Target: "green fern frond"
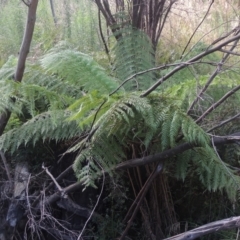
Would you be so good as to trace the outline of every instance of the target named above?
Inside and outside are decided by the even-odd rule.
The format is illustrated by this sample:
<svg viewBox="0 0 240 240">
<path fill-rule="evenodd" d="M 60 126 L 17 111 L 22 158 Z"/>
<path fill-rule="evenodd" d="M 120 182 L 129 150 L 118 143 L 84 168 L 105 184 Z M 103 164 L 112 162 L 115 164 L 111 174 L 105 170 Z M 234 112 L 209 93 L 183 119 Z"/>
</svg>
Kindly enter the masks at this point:
<svg viewBox="0 0 240 240">
<path fill-rule="evenodd" d="M 17 64 L 17 60 L 14 56 L 10 56 L 8 59 L 8 60 L 0 69 L 0 81 L 2 80 L 6 80 L 13 79 L 15 71 L 15 68 Z"/>
<path fill-rule="evenodd" d="M 117 41 L 116 45 L 112 50 L 114 54 L 115 58 L 115 63 L 114 61 L 116 77 L 123 81 L 129 77 L 135 74 L 148 69 L 153 68 L 155 63 L 153 50 L 150 41 L 145 33 L 139 30 L 134 29 L 130 26 L 126 26 L 120 30 L 121 31 L 116 33 L 124 36 Z M 135 77 L 129 82 L 124 85 L 126 90 L 142 90 L 148 87 L 154 82 L 155 78 L 154 72 L 149 72 Z"/>
<path fill-rule="evenodd" d="M 59 110 L 50 112 L 52 111 L 42 113 L 36 116 L 25 123 L 19 127 L 11 130 L 3 134 L 0 138 L 0 149 L 7 151 L 14 152 L 18 149 L 20 145 L 26 145 L 30 143 L 34 144 L 39 141 L 43 141 L 52 140 L 59 141 L 67 139 L 80 135 L 81 131 L 75 121 L 66 121 L 69 115 L 69 113 L 63 110 Z"/>
<path fill-rule="evenodd" d="M 47 72 L 38 64 L 33 64 L 35 65 L 28 65 L 25 71 L 24 77 L 22 82 L 26 84 L 40 86 L 45 88 L 56 93 L 77 99 L 81 97 L 83 95 L 82 93 L 82 89 L 81 85 L 73 82 L 68 82 L 66 81 L 56 74 L 52 74 Z"/>
<path fill-rule="evenodd" d="M 194 152 L 193 150 L 189 150 L 184 152 L 183 153 L 178 155 L 176 162 L 175 169 L 175 177 L 184 181 L 188 173 L 189 165 L 189 164 L 192 159 L 192 155 L 193 157 Z"/>
<path fill-rule="evenodd" d="M 78 176 L 86 175 L 80 172 L 84 170 L 78 168 L 79 164 L 78 161 L 86 160 L 86 157 L 81 157 L 88 155 L 100 163 L 106 169 L 110 169 L 115 165 L 121 162 L 125 158 L 119 158 L 119 152 L 123 152 L 124 148 L 122 144 L 134 141 L 138 141 L 143 144 L 146 149 L 151 148 L 151 142 L 160 138 L 161 143 L 156 151 L 160 151 L 176 145 L 178 137 L 182 133 L 185 140 L 191 143 L 205 147 L 209 144 L 209 138 L 205 132 L 189 117 L 176 106 L 172 105 L 168 106 L 167 102 L 167 98 L 155 93 L 145 98 L 141 98 L 139 94 L 135 93 L 119 95 L 116 99 L 112 99 L 109 104 L 105 105 L 106 109 L 99 115 L 92 129 L 96 129 L 88 146 L 79 156 L 76 160 L 75 170 Z M 79 100 L 72 110 L 76 109 L 77 106 L 81 106 L 79 113 L 74 114 L 72 118 L 81 124 L 81 121 L 84 121 L 84 116 L 90 116 L 92 112 L 96 113 L 96 109 L 94 110 L 94 105 L 90 104 L 92 100 L 90 95 L 83 100 Z M 89 181 L 94 181 L 89 175 Z M 184 178 L 184 172 L 180 175 Z M 86 107 L 84 110 L 84 103 Z"/>
<path fill-rule="evenodd" d="M 240 178 L 235 173 L 229 166 L 228 164 L 223 162 L 222 160 L 218 158 L 213 149 L 209 147 L 202 148 L 195 148 L 196 154 L 193 155 L 193 161 L 197 169 L 198 174 L 201 181 L 207 188 L 210 191 L 214 191 L 223 189 L 227 192 L 230 199 L 234 200 L 236 197 L 237 189 L 239 189 L 240 183 Z M 231 189 L 228 188 L 231 186 Z"/>
<path fill-rule="evenodd" d="M 98 65 L 90 56 L 82 53 L 75 50 L 67 49 L 62 49 L 57 46 L 55 48 L 51 49 L 51 51 L 43 57 L 41 61 L 41 65 L 46 72 L 53 74 L 57 74 L 60 79 L 64 79 L 68 83 L 73 83 L 77 85 L 81 86 L 82 90 L 87 91 L 91 91 L 97 89 L 102 93 L 108 93 L 116 89 L 118 86 L 116 79 L 108 76 L 103 68 Z"/>
</svg>

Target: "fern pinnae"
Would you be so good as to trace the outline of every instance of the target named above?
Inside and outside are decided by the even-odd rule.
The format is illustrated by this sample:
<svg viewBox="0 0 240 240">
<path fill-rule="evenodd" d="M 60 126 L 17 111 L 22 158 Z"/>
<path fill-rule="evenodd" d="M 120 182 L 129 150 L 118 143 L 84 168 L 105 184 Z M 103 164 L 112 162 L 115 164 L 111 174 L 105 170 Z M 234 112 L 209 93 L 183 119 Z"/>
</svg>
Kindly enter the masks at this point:
<svg viewBox="0 0 240 240">
<path fill-rule="evenodd" d="M 189 163 L 192 157 L 193 151 L 191 150 L 189 150 L 184 152 L 177 157 L 176 165 L 175 169 L 176 169 L 175 175 L 177 179 L 180 179 L 184 181 L 187 175 L 188 171 Z"/>
<path fill-rule="evenodd" d="M 170 146 L 173 147 L 176 145 L 176 141 L 178 134 L 179 136 L 179 131 L 181 127 L 182 119 L 180 113 L 179 115 L 179 111 L 175 111 L 175 112 L 172 119 L 170 127 L 169 135 L 170 139 Z"/>
</svg>

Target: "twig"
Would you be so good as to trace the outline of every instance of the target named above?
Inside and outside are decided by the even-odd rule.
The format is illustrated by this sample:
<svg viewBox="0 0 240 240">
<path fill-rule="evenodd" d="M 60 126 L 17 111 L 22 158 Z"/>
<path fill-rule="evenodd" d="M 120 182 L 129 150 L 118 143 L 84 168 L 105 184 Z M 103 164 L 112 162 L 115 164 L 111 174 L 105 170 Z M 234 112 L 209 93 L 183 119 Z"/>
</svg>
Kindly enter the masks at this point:
<svg viewBox="0 0 240 240">
<path fill-rule="evenodd" d="M 188 41 L 181 55 L 182 56 L 183 56 L 186 50 L 195 34 L 206 18 L 210 10 L 212 5 L 213 5 L 214 1 L 215 0 L 212 0 L 208 8 L 206 13 L 205 14 L 203 18 L 199 24 L 196 28 L 191 36 Z"/>
<path fill-rule="evenodd" d="M 208 49 L 205 51 L 192 58 L 186 62 L 188 64 L 197 61 L 210 54 L 217 51 L 228 44 L 237 40 L 240 38 L 240 34 L 234 36 L 219 44 L 218 46 Z M 151 93 L 153 91 L 160 85 L 169 78 L 177 72 L 186 67 L 186 64 L 182 65 L 182 63 L 179 63 L 179 66 L 176 67 L 170 72 L 161 78 L 154 84 L 148 89 L 139 96 L 144 97 L 145 97 Z"/>
<path fill-rule="evenodd" d="M 207 129 L 207 133 L 208 133 L 214 130 L 215 129 L 220 127 L 233 120 L 240 116 L 240 113 L 239 113 L 234 116 L 226 120 L 215 126 L 208 130 Z"/>
<path fill-rule="evenodd" d="M 221 70 L 223 65 L 226 61 L 230 54 L 228 52 L 222 59 L 219 63 L 217 68 L 216 69 L 212 74 L 203 88 L 194 100 L 190 106 L 187 112 L 188 115 L 192 109 L 199 99 L 208 88 L 212 82 L 219 73 Z M 239 40 L 238 38 L 234 43 L 232 47 L 230 48 L 230 52 L 231 51 L 236 47 Z"/>
<path fill-rule="evenodd" d="M 204 61 L 198 62 L 200 61 L 195 61 L 197 62 L 190 62 L 192 63 L 187 62 L 175 63 L 170 64 L 166 64 L 156 67 L 144 70 L 145 71 L 141 71 L 132 75 L 126 79 L 113 91 L 109 94 L 109 96 L 113 95 L 115 93 L 124 85 L 129 81 L 136 77 L 137 76 L 142 75 L 149 72 L 158 70 L 165 69 L 171 67 L 182 65 L 187 66 L 200 63 L 203 64 L 207 64 L 215 66 L 217 65 L 216 63 Z"/>
<path fill-rule="evenodd" d="M 42 167 L 50 177 L 58 189 L 61 193 L 64 193 L 62 188 L 58 183 L 51 173 L 49 172 L 48 168 L 44 166 L 44 165 L 43 163 Z"/>
<path fill-rule="evenodd" d="M 105 49 L 105 51 L 108 57 L 110 63 L 110 57 L 109 50 L 107 44 L 103 35 L 101 23 L 101 14 L 100 14 L 101 12 L 99 8 L 98 9 L 98 16 L 99 30 L 102 41 Z"/>
<path fill-rule="evenodd" d="M 80 240 L 85 229 L 92 216 L 93 215 L 98 204 L 103 192 L 105 181 L 105 173 L 101 165 L 97 162 L 102 171 L 103 179 L 103 181 L 101 191 L 99 195 L 96 203 L 89 217 L 85 223 L 83 228 L 77 239 L 78 240 Z"/>
<path fill-rule="evenodd" d="M 21 1 L 28 7 L 30 6 L 30 5 L 29 1 L 28 3 L 24 0 Z"/>
<path fill-rule="evenodd" d="M 236 53 L 228 50 L 221 49 L 218 51 L 225 53 L 227 53 L 233 55 L 240 56 L 240 53 Z"/>
<path fill-rule="evenodd" d="M 232 95 L 237 91 L 240 89 L 240 85 L 238 85 L 238 86 L 234 88 L 228 92 L 220 99 L 207 109 L 195 122 L 198 123 L 200 122 L 209 114 L 215 109 L 228 98 Z"/>
</svg>

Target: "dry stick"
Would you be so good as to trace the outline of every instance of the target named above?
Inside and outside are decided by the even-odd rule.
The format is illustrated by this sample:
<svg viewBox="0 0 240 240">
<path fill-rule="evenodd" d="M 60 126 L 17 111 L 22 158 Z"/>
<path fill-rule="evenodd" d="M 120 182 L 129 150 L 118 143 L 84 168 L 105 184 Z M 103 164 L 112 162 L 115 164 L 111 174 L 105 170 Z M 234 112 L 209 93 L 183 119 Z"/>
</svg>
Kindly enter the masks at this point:
<svg viewBox="0 0 240 240">
<path fill-rule="evenodd" d="M 213 222 L 203 225 L 199 227 L 180 234 L 176 235 L 172 237 L 166 238 L 163 240 L 192 240 L 211 233 L 215 233 L 221 230 L 226 230 L 239 227 L 240 225 L 240 218 L 238 215 L 237 217 L 233 217 Z"/>
<path fill-rule="evenodd" d="M 63 193 L 63 189 L 62 188 L 58 183 L 51 173 L 49 172 L 48 168 L 44 166 L 44 165 L 43 163 L 42 167 L 50 177 L 56 186 L 59 191 Z"/>
<path fill-rule="evenodd" d="M 240 85 L 238 85 L 238 86 L 234 88 L 228 92 L 219 100 L 206 110 L 195 122 L 198 123 L 200 122 L 209 114 L 215 109 L 228 98 L 232 95 L 237 91 L 240 89 Z"/>
<path fill-rule="evenodd" d="M 85 223 L 83 228 L 80 234 L 77 239 L 78 240 L 80 240 L 83 233 L 87 225 L 95 211 L 96 208 L 102 195 L 104 187 L 105 181 L 105 173 L 101 165 L 98 163 L 98 164 L 100 167 L 102 171 L 103 179 L 103 181 L 101 191 L 99 195 L 96 203 L 89 217 Z"/>
<path fill-rule="evenodd" d="M 12 179 L 9 168 L 7 161 L 3 152 L 0 150 L 0 153 L 4 166 L 8 179 L 10 183 L 12 183 Z"/>
<path fill-rule="evenodd" d="M 130 212 L 130 209 L 132 209 L 136 202 L 137 205 L 134 210 L 130 219 L 124 231 L 120 237 L 119 240 L 123 240 L 128 232 L 129 228 L 130 228 L 137 213 L 141 203 L 147 192 L 152 182 L 158 174 L 159 173 L 162 171 L 163 167 L 163 162 L 160 162 L 157 166 L 153 173 L 151 174 L 141 190 L 139 194 L 130 208 L 128 213 Z M 126 215 L 128 216 L 128 214 Z"/>
<path fill-rule="evenodd" d="M 240 56 L 240 53 L 233 52 L 228 50 L 227 50 L 222 49 L 218 51 L 225 53 L 228 53 L 232 55 Z"/>
<path fill-rule="evenodd" d="M 234 116 L 226 120 L 215 126 L 208 130 L 207 129 L 207 133 L 208 133 L 214 130 L 215 129 L 220 127 L 233 120 L 240 116 L 240 113 L 239 113 Z"/>
<path fill-rule="evenodd" d="M 195 62 L 208 55 L 214 52 L 218 51 L 223 47 L 230 43 L 239 39 L 240 38 L 240 34 L 237 35 L 221 43 L 217 46 L 210 49 L 208 49 L 205 51 L 192 58 L 185 63 L 179 63 L 179 65 L 170 72 L 161 78 L 154 84 L 148 89 L 139 96 L 144 97 L 145 97 L 151 93 L 153 91 L 165 81 L 173 75 L 180 70 L 184 68 L 188 65 L 193 62 Z"/>
<path fill-rule="evenodd" d="M 190 106 L 187 112 L 187 114 L 189 114 L 193 108 L 196 103 L 197 103 L 199 99 L 208 88 L 214 79 L 219 73 L 223 65 L 226 61 L 230 54 L 231 53 L 227 53 L 222 59 L 220 63 L 219 63 L 217 68 L 216 69 L 210 77 L 209 79 L 203 88 L 194 100 Z M 231 51 L 236 47 L 239 40 L 238 38 L 234 43 L 230 50 Z"/>
<path fill-rule="evenodd" d="M 193 33 L 189 39 L 181 55 L 182 56 L 183 56 L 186 50 L 195 34 L 206 18 L 210 10 L 212 5 L 213 5 L 214 1 L 215 0 L 212 0 L 208 8 L 206 13 L 205 14 L 203 18 L 199 24 L 195 29 Z"/>
</svg>

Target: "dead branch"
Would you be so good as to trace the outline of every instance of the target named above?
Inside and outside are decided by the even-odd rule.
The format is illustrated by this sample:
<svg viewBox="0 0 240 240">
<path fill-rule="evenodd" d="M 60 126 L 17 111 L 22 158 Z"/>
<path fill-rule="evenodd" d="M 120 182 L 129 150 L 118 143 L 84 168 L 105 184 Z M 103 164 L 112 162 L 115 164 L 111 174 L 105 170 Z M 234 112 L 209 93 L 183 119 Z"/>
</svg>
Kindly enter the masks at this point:
<svg viewBox="0 0 240 240">
<path fill-rule="evenodd" d="M 167 240 L 192 240 L 211 233 L 217 232 L 222 230 L 240 227 L 240 218 L 239 216 L 237 217 L 233 217 L 217 221 L 210 223 L 194 229 L 172 237 L 164 239 Z"/>
<path fill-rule="evenodd" d="M 144 92 L 141 95 L 141 97 L 145 97 L 148 95 L 164 82 L 177 72 L 182 69 L 186 67 L 189 63 L 195 62 L 212 53 L 218 51 L 222 49 L 222 47 L 226 46 L 230 43 L 240 39 L 240 34 L 237 35 L 232 37 L 219 44 L 218 46 L 211 48 L 208 49 L 194 57 L 187 61 L 183 63 L 181 63 L 171 71 L 167 74 L 158 80 L 157 81 L 157 82 Z"/>
<path fill-rule="evenodd" d="M 217 128 L 218 128 L 228 123 L 229 122 L 230 122 L 239 117 L 240 117 L 240 113 L 239 113 L 234 116 L 226 120 L 215 126 L 208 130 L 207 129 L 207 133 L 208 133 L 216 129 Z"/>
<path fill-rule="evenodd" d="M 160 153 L 158 153 L 141 158 L 139 158 L 128 160 L 117 165 L 113 170 L 117 171 L 144 165 L 165 160 L 183 152 L 198 146 L 188 143 L 184 143 L 171 149 L 166 150 Z M 215 136 L 213 137 L 214 145 L 216 146 L 233 143 L 239 141 L 240 141 L 240 132 L 237 132 L 233 134 L 228 136 Z M 64 193 L 68 194 L 69 193 L 74 191 L 82 187 L 83 187 L 83 181 L 79 181 L 63 189 Z M 55 193 L 48 197 L 43 203 L 48 205 L 51 204 L 55 202 L 61 198 L 61 194 L 59 192 L 55 192 Z"/>
<path fill-rule="evenodd" d="M 193 33 L 189 39 L 181 55 L 182 56 L 183 56 L 191 41 L 197 31 L 202 24 L 205 20 L 210 11 L 211 8 L 214 2 L 214 0 L 212 0 L 211 3 L 210 3 L 208 8 L 204 16 L 198 25 L 195 29 Z"/>
<path fill-rule="evenodd" d="M 200 122 L 209 114 L 215 109 L 228 98 L 240 89 L 240 85 L 238 85 L 238 86 L 232 89 L 228 92 L 220 99 L 207 109 L 195 122 L 198 123 Z"/>
<path fill-rule="evenodd" d="M 196 97 L 190 106 L 187 112 L 187 114 L 189 114 L 193 108 L 196 103 L 197 103 L 200 98 L 206 91 L 212 82 L 219 73 L 221 70 L 223 65 L 226 61 L 230 54 L 231 53 L 227 53 L 222 59 L 219 63 L 217 67 L 208 80 L 203 88 L 200 92 Z M 230 52 L 232 52 L 237 45 L 237 44 L 239 40 L 238 38 L 234 43 L 232 47 L 230 48 Z"/>
</svg>

